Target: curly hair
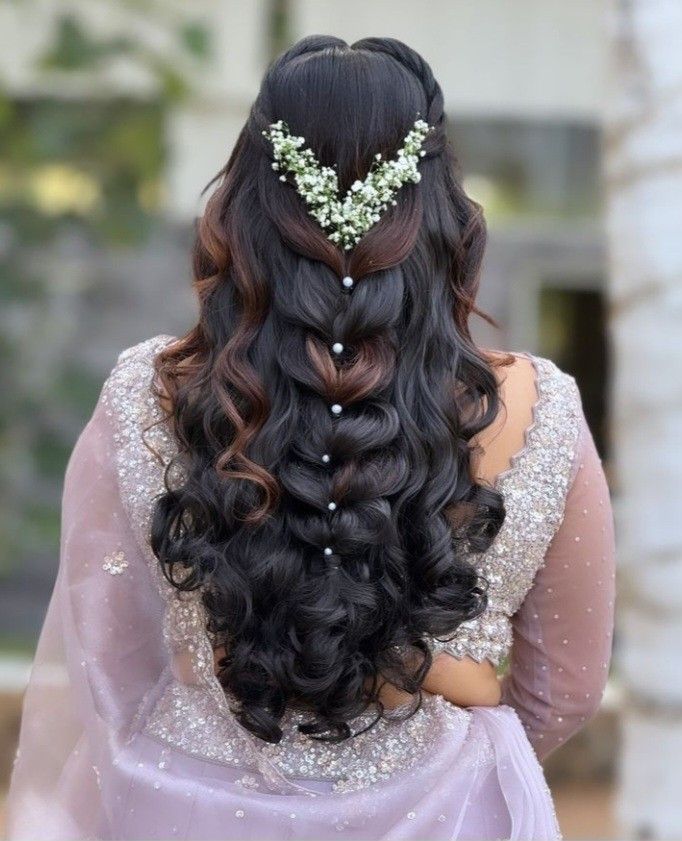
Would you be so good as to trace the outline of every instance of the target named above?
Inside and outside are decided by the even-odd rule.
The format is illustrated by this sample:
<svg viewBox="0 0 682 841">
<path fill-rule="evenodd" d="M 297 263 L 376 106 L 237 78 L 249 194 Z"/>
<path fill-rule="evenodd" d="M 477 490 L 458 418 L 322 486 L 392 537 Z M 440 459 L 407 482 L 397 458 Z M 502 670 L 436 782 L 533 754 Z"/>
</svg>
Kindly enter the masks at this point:
<svg viewBox="0 0 682 841">
<path fill-rule="evenodd" d="M 238 702 L 233 711 L 243 725 L 266 742 L 281 740 L 280 720 L 289 706 L 310 712 L 300 730 L 317 739 L 337 741 L 353 736 L 352 720 L 374 704 L 374 724 L 385 712 L 378 695 L 384 680 L 414 696 L 413 714 L 422 702 L 421 687 L 432 661 L 428 638 L 452 636 L 462 622 L 478 616 L 486 607 L 486 586 L 466 556 L 488 548 L 505 518 L 501 494 L 471 479 L 471 439 L 494 420 L 500 404 L 494 370 L 472 341 L 468 325 L 475 301 L 486 234 L 481 208 L 465 194 L 446 130 L 442 92 L 425 60 L 397 39 L 366 38 L 350 46 L 338 38 L 315 36 L 302 40 L 272 63 L 228 162 L 209 186 L 214 188 L 198 226 L 194 256 L 195 286 L 201 310 L 197 325 L 156 357 L 157 396 L 167 399 L 185 473 L 155 502 L 151 545 L 170 583 L 183 590 L 200 588 L 213 643 L 222 652 L 217 678 Z M 322 164 L 336 167 L 341 192 L 366 175 L 376 153 L 392 156 L 418 114 L 434 127 L 425 140 L 420 183 L 402 186 L 396 202 L 350 252 L 339 249 L 310 217 L 298 192 L 272 172 L 272 148 L 261 132 L 279 118 L 306 141 Z M 339 282 L 347 274 L 355 280 L 351 293 Z M 329 409 L 335 402 L 344 408 L 338 418 Z"/>
</svg>

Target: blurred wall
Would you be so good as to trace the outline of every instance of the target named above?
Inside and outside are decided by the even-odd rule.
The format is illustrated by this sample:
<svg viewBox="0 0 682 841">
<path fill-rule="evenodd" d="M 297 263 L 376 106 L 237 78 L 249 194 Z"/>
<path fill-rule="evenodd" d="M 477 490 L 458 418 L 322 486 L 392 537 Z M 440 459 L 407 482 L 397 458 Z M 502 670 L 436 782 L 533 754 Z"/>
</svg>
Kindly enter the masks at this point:
<svg viewBox="0 0 682 841">
<path fill-rule="evenodd" d="M 0 635 L 17 629 L 30 637 L 39 623 L 54 572 L 59 488 L 66 455 L 95 398 L 100 383 L 121 348 L 157 332 L 180 333 L 190 324 L 194 311 L 189 289 L 189 252 L 192 222 L 201 209 L 200 190 L 226 161 L 270 57 L 306 33 L 332 33 L 348 40 L 379 34 L 402 38 L 425 55 L 443 86 L 454 142 L 464 166 L 467 190 L 484 205 L 491 232 L 480 302 L 501 324 L 499 332 L 477 323 L 477 335 L 483 343 L 546 353 L 576 375 L 589 398 L 588 413 L 605 451 L 607 407 L 599 403 L 599 383 L 606 365 L 601 312 L 604 266 L 599 175 L 600 114 L 604 84 L 604 36 L 601 2 L 432 0 L 426 7 L 401 0 L 345 0 L 209 0 L 118 3 L 110 0 L 25 0 L 0 5 L 0 84 L 12 127 L 24 120 L 25 131 L 0 160 L 1 258 L 6 260 L 6 288 L 28 288 L 23 278 L 34 275 L 41 294 L 37 300 L 20 292 L 0 316 L 4 338 L 18 348 L 17 407 L 10 425 L 12 460 L 3 482 L 8 489 L 6 528 L 17 530 L 15 559 L 0 565 L 5 606 L 0 612 Z M 67 370 L 78 399 L 69 409 L 65 389 L 50 390 Z M 37 407 L 36 430 L 25 432 L 26 405 Z M 39 524 L 45 539 L 28 545 L 21 534 L 35 534 Z M 46 478 L 38 451 L 51 467 Z"/>
<path fill-rule="evenodd" d="M 103 380 L 121 349 L 155 333 L 181 334 L 194 318 L 189 262 L 193 223 L 202 206 L 200 191 L 228 157 L 270 58 L 305 34 L 333 34 L 350 41 L 375 34 L 398 37 L 423 53 L 443 87 L 453 141 L 464 168 L 466 189 L 483 204 L 491 233 L 479 303 L 501 323 L 498 331 L 477 321 L 475 333 L 484 344 L 524 349 L 550 356 L 578 378 L 590 422 L 603 455 L 610 456 L 604 383 L 608 367 L 604 311 L 605 263 L 600 167 L 606 50 L 602 0 L 475 0 L 432 0 L 427 4 L 395 0 L 91 0 L 6 0 L 0 8 L 0 368 L 5 377 L 0 421 L 0 689 L 19 691 L 50 593 L 57 563 L 60 494 L 65 464 L 78 433 L 89 416 Z M 614 755 L 612 727 L 583 734 L 562 757 L 586 779 L 600 755 L 602 774 Z M 0 781 L 8 769 L 18 718 L 18 693 L 0 712 Z M 18 652 L 25 660 L 13 665 L 9 655 Z"/>
<path fill-rule="evenodd" d="M 214 48 L 209 65 L 185 68 L 195 86 L 191 102 L 174 110 L 169 121 L 168 212 L 186 218 L 193 215 L 197 207 L 197 191 L 223 163 L 244 120 L 272 50 L 272 17 L 279 4 L 288 16 L 280 46 L 309 34 L 330 33 L 351 41 L 370 35 L 392 36 L 406 41 L 429 60 L 444 90 L 447 109 L 454 115 L 598 123 L 606 84 L 602 1 L 570 3 L 557 0 L 516 0 L 512 4 L 494 0 L 433 0 L 424 9 L 404 0 L 345 0 L 291 0 L 285 5 L 261 0 L 196 0 L 190 5 L 166 0 L 170 16 L 202 19 L 210 33 Z M 106 97 L 120 92 L 142 97 L 154 96 L 158 85 L 154 75 L 135 62 L 115 60 L 94 74 L 65 77 L 36 73 L 36 60 L 52 36 L 56 20 L 66 14 L 77 15 L 92 32 L 102 37 L 127 36 L 133 28 L 136 38 L 162 52 L 175 50 L 169 29 L 134 6 L 102 0 L 37 0 L 33 2 L 0 6 L 0 31 L 5 33 L 0 54 L 0 73 L 9 89 L 19 95 L 88 96 Z"/>
</svg>

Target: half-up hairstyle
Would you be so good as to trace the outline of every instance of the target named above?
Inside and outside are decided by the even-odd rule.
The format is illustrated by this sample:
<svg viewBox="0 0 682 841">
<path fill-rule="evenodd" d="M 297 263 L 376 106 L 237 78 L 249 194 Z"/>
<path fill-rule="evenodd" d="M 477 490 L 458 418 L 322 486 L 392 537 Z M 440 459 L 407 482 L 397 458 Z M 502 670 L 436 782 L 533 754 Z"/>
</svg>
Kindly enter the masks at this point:
<svg viewBox="0 0 682 841">
<path fill-rule="evenodd" d="M 151 544 L 168 579 L 179 589 L 201 588 L 210 635 L 221 656 L 217 672 L 242 724 L 265 741 L 279 742 L 283 712 L 293 706 L 310 711 L 303 731 L 318 739 L 339 740 L 353 735 L 352 720 L 375 704 L 378 719 L 385 713 L 378 696 L 384 680 L 415 696 L 411 715 L 421 704 L 421 686 L 432 661 L 428 637 L 451 637 L 462 622 L 478 616 L 486 607 L 485 586 L 466 557 L 489 547 L 505 516 L 500 494 L 471 480 L 471 439 L 496 418 L 499 402 L 495 375 L 469 334 L 486 235 L 481 210 L 463 191 L 446 134 L 441 90 L 425 60 L 398 40 L 369 38 L 349 46 L 337 38 L 316 36 L 302 40 L 271 65 L 226 167 L 219 173 L 198 229 L 193 268 L 201 313 L 196 327 L 157 356 L 158 397 L 169 400 L 184 473 L 155 503 Z M 403 185 L 391 206 L 350 252 L 337 247 L 311 217 L 293 185 L 281 182 L 272 167 L 274 150 L 262 131 L 282 119 L 294 135 L 302 135 L 322 165 L 336 166 L 341 194 L 366 175 L 377 152 L 390 159 L 419 116 L 433 127 L 424 141 L 420 183 Z M 355 281 L 350 291 L 341 282 L 347 275 Z"/>
</svg>

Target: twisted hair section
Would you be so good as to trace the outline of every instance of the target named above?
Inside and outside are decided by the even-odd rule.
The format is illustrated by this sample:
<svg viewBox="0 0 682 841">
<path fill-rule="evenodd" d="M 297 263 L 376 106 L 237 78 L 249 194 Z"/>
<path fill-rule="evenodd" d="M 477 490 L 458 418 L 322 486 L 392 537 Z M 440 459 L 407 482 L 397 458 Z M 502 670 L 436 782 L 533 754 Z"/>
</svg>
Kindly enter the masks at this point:
<svg viewBox="0 0 682 841">
<path fill-rule="evenodd" d="M 469 554 L 486 549 L 504 521 L 501 495 L 471 480 L 471 439 L 495 418 L 499 405 L 495 375 L 468 334 L 486 235 L 482 213 L 462 190 L 445 128 L 442 93 L 426 62 L 402 43 L 389 39 L 366 39 L 349 46 L 339 39 L 315 37 L 302 40 L 272 65 L 228 163 L 219 174 L 197 231 L 193 270 L 201 314 L 195 328 L 157 356 L 158 397 L 168 399 L 186 479 L 171 483 L 155 505 L 151 544 L 169 580 L 180 589 L 201 588 L 211 637 L 222 652 L 218 679 L 238 702 L 234 711 L 242 723 L 262 739 L 276 743 L 282 736 L 281 719 L 288 706 L 304 708 L 310 716 L 301 729 L 313 738 L 335 741 L 353 736 L 352 721 L 372 704 L 378 721 L 384 711 L 378 695 L 384 680 L 415 696 L 411 715 L 421 702 L 420 687 L 432 662 L 426 637 L 449 636 L 486 607 L 485 585 L 470 563 Z M 307 141 L 323 164 L 337 166 L 341 190 L 366 173 L 376 152 L 390 156 L 418 114 L 434 127 L 425 140 L 421 183 L 403 186 L 397 200 L 349 253 L 341 252 L 309 216 L 295 189 L 278 181 L 263 128 L 281 117 Z"/>
</svg>

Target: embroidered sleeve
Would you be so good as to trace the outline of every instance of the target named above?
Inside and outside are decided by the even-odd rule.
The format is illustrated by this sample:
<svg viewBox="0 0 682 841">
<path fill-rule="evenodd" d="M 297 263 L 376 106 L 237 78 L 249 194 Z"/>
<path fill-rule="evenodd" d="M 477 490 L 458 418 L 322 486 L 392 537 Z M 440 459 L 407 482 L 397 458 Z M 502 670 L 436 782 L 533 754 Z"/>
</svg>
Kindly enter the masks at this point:
<svg viewBox="0 0 682 841">
<path fill-rule="evenodd" d="M 532 588 L 513 618 L 513 647 L 510 672 L 503 682 L 503 702 L 515 708 L 539 757 L 543 758 L 583 726 L 598 708 L 607 679 L 612 643 L 615 582 L 615 552 L 612 509 L 605 477 L 591 434 L 583 416 L 571 483 L 562 522 L 550 545 Z"/>
</svg>

